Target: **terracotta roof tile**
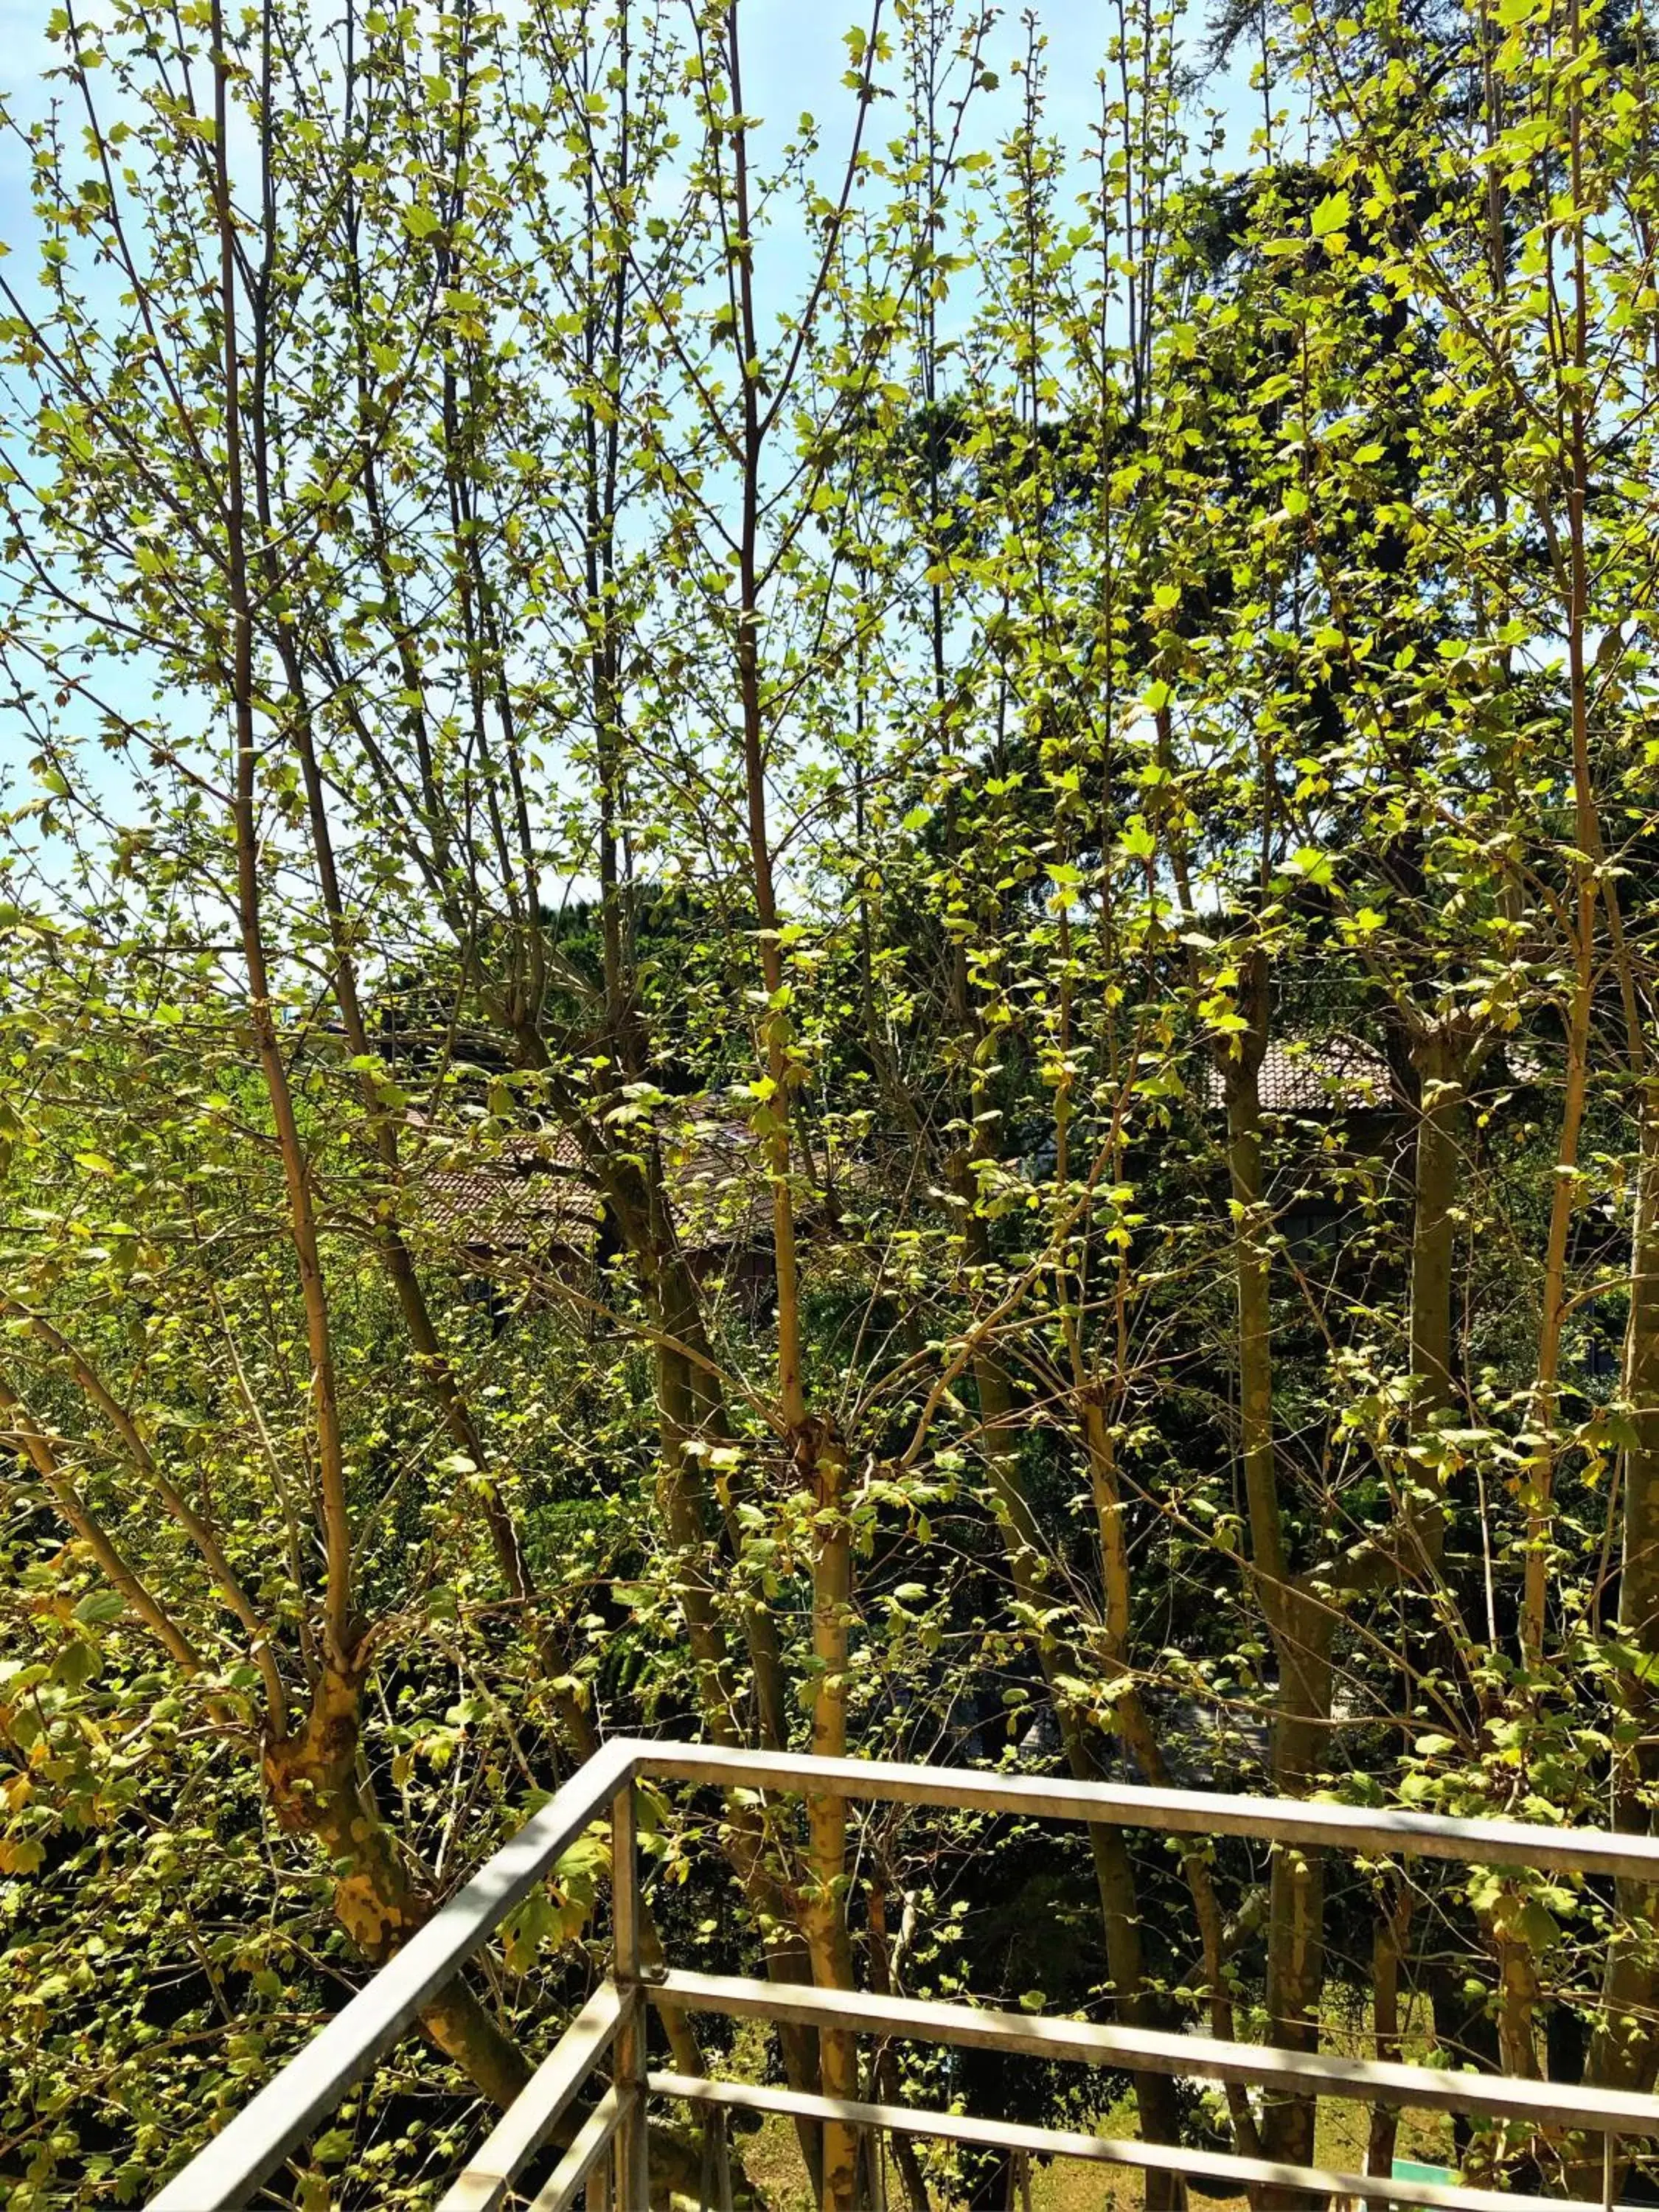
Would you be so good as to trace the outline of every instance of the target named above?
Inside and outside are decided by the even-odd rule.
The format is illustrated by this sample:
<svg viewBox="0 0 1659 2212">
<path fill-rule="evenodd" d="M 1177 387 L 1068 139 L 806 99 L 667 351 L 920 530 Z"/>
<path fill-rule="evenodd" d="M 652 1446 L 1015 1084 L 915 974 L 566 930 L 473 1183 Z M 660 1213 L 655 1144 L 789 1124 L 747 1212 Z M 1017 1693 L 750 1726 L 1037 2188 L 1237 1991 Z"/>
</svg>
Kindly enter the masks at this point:
<svg viewBox="0 0 1659 2212">
<path fill-rule="evenodd" d="M 556 1241 L 581 1250 L 591 1248 L 604 1214 L 601 1199 L 584 1170 L 579 1144 L 563 1127 L 551 1127 L 471 1149 L 463 1136 L 431 1143 L 426 1156 L 412 1158 L 406 1183 L 412 1212 L 446 1241 L 506 1252 Z M 670 1201 L 681 1237 L 690 1250 L 705 1252 L 763 1242 L 771 1231 L 770 1198 L 750 1130 L 740 1122 L 698 1121 L 664 1133 L 664 1158 Z M 411 1127 L 428 1127 L 411 1116 Z"/>
<path fill-rule="evenodd" d="M 567 1132 L 558 1128 L 514 1135 L 498 1146 L 482 1146 L 474 1152 L 455 1139 L 434 1145 L 411 1162 L 406 1186 L 412 1207 L 424 1224 L 447 1240 L 501 1250 L 517 1250 L 554 1241 L 583 1248 L 592 1243 L 602 1214 L 598 1194 L 579 1173 L 580 1152 Z"/>
<path fill-rule="evenodd" d="M 1340 1031 L 1315 1036 L 1272 1040 L 1267 1046 L 1258 1079 L 1262 1110 L 1271 1114 L 1300 1115 L 1389 1110 L 1395 1103 L 1391 1072 L 1382 1051 L 1359 1037 Z M 1201 1095 L 1206 1108 L 1218 1110 L 1224 1101 L 1221 1073 L 1212 1063 L 1204 1069 Z"/>
</svg>

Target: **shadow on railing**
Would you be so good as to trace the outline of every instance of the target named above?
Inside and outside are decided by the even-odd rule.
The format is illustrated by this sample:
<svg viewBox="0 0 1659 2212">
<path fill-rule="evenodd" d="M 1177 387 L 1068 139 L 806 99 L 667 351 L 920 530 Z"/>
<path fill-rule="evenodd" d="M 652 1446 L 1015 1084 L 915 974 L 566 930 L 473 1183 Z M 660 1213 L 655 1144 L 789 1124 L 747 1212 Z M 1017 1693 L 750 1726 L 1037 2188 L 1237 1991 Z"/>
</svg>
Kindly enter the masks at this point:
<svg viewBox="0 0 1659 2212">
<path fill-rule="evenodd" d="M 651 2098 L 683 2101 L 708 2113 L 708 2203 L 731 2212 L 723 2115 L 735 2109 L 937 2138 L 1003 2151 L 1160 2171 L 1214 2190 L 1401 2203 L 1446 2212 L 1573 2212 L 1573 2201 L 1297 2166 L 1139 2140 L 1115 2141 L 1067 2131 L 647 2069 L 647 2004 L 671 1999 L 682 2009 L 957 2045 L 1492 2118 L 1601 2136 L 1604 2146 L 1604 2206 L 1611 2205 L 1619 2139 L 1659 2137 L 1659 2096 L 1357 2058 L 967 2006 L 672 1970 L 647 1980 L 641 1974 L 634 1783 L 643 1777 L 783 1793 L 818 1792 L 1213 1837 L 1234 1834 L 1307 1850 L 1329 1848 L 1659 1881 L 1659 1843 L 1646 1837 L 1315 1803 L 615 1739 L 587 1763 L 153 2202 L 152 2212 L 214 2212 L 245 2205 L 597 1818 L 612 1821 L 613 1969 L 450 2188 L 439 2212 L 494 2212 L 609 2056 L 611 2075 L 529 2211 L 559 2212 L 584 2197 L 589 2211 L 643 2212 L 648 2204 L 646 2112 Z"/>
</svg>

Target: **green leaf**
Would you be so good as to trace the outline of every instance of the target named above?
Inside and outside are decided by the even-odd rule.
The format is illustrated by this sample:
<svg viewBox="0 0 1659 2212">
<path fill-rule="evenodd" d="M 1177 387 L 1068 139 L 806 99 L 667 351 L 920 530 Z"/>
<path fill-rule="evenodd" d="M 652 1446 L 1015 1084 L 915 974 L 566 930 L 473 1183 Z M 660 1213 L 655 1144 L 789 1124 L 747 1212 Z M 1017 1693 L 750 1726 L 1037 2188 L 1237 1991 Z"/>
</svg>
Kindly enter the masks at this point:
<svg viewBox="0 0 1659 2212">
<path fill-rule="evenodd" d="M 1333 865 L 1329 856 L 1313 846 L 1304 845 L 1298 848 L 1286 865 L 1288 869 L 1316 884 L 1326 886 L 1333 881 Z"/>
<path fill-rule="evenodd" d="M 1340 190 L 1321 200 L 1313 211 L 1311 221 L 1312 234 L 1316 238 L 1323 239 L 1342 229 L 1351 218 L 1351 198 L 1346 190 Z"/>
<path fill-rule="evenodd" d="M 125 1611 L 125 1602 L 118 1594 L 112 1590 L 95 1589 L 88 1593 L 75 1607 L 73 1617 L 77 1622 L 90 1626 L 107 1625 L 123 1617 Z"/>
</svg>

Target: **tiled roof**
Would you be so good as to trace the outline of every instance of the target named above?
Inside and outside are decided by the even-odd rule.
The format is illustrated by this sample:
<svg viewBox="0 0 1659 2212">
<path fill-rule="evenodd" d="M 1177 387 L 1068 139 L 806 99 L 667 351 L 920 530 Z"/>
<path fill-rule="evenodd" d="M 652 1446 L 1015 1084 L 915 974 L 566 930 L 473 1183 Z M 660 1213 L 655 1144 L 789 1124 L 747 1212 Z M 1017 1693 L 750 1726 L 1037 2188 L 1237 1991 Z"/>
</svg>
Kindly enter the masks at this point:
<svg viewBox="0 0 1659 2212">
<path fill-rule="evenodd" d="M 1391 1072 L 1382 1051 L 1364 1040 L 1343 1031 L 1269 1042 L 1258 1078 L 1261 1110 L 1270 1114 L 1312 1116 L 1336 1113 L 1389 1111 L 1395 1102 Z M 1221 1073 L 1212 1062 L 1204 1069 L 1201 1096 L 1206 1108 L 1218 1109 L 1225 1098 Z"/>
<path fill-rule="evenodd" d="M 670 1201 L 683 1243 L 693 1251 L 758 1243 L 772 1233 L 772 1200 L 754 1133 L 742 1123 L 698 1121 L 667 1138 L 663 1147 Z"/>
<path fill-rule="evenodd" d="M 573 1135 L 561 1126 L 470 1146 L 463 1135 L 430 1142 L 424 1155 L 410 1153 L 405 1186 L 413 1213 L 445 1240 L 507 1253 L 555 1242 L 581 1250 L 590 1249 L 602 1219 L 603 1204 Z M 750 1130 L 741 1122 L 699 1121 L 663 1133 L 664 1165 L 669 1200 L 681 1237 L 689 1250 L 708 1251 L 761 1242 L 770 1231 L 771 1200 Z"/>
<path fill-rule="evenodd" d="M 426 1156 L 411 1160 L 406 1187 L 413 1206 L 428 1225 L 446 1237 L 501 1250 L 521 1249 L 550 1241 L 585 1247 L 592 1240 L 602 1214 L 599 1195 L 581 1175 L 579 1149 L 567 1131 L 557 1128 L 510 1137 L 502 1143 L 472 1151 L 452 1140 L 431 1146 Z"/>
</svg>

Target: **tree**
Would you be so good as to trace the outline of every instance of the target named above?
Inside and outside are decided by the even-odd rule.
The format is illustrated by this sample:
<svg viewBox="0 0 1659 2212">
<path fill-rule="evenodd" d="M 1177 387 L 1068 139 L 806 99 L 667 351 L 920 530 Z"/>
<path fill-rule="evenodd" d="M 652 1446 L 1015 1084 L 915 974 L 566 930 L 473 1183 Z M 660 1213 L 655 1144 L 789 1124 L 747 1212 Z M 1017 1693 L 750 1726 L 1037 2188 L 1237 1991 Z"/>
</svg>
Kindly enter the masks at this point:
<svg viewBox="0 0 1659 2212">
<path fill-rule="evenodd" d="M 1015 1762 L 1551 1817 L 1649 1818 L 1653 1257 L 1649 62 L 1639 22 L 1605 12 L 1253 16 L 1266 113 L 1247 165 L 1224 174 L 1181 20 L 1143 7 L 1114 16 L 1086 145 L 1056 133 L 1043 29 L 940 0 L 882 0 L 852 32 L 834 120 L 780 133 L 745 106 L 757 20 L 736 0 L 409 11 L 123 5 L 99 29 L 64 10 L 57 106 L 15 132 L 35 192 L 31 266 L 1 271 L 9 726 L 27 752 L 8 813 L 3 1407 L 15 1473 L 5 1638 L 6 1906 L 28 1990 L 15 2035 L 26 2194 L 141 2189 L 613 1725 L 703 1731 L 715 1742 Z M 1389 2056 L 1426 1996 L 1440 2044 L 1482 2063 L 1652 2079 L 1652 1900 L 1549 1881 L 1434 1878 L 1096 1833 L 1085 1859 L 948 1814 L 896 1821 L 732 1798 L 661 1807 L 647 1945 L 696 1936 L 783 1979 L 1029 1993 L 1311 2049 L 1346 2002 Z M 411 2196 L 580 1989 L 605 1846 L 592 1838 L 509 1931 L 500 1980 L 462 1990 L 301 2172 Z M 1151 2073 L 1131 2079 L 1144 2132 L 1310 2161 L 1312 2100 L 1195 2101 Z M 123 2025 L 78 1966 L 104 1886 L 143 1899 L 150 1872 L 178 1910 L 103 1944 L 136 1987 L 177 1986 L 177 2017 Z M 797 2087 L 902 2095 L 912 2061 L 792 2029 L 780 2055 Z M 799 2136 L 817 2201 L 862 2202 L 872 2149 L 836 2125 Z M 917 2151 L 901 2172 L 908 2201 L 1002 2201 L 1006 2173 Z M 1472 2166 L 1575 2173 L 1582 2148 L 1540 2137 L 1461 2144 Z M 1003 1885 L 1043 1899 L 1049 1942 L 1012 1945 Z M 994 2090 L 1032 2114 L 1061 2093 L 1024 2073 Z M 690 2022 L 668 2017 L 677 2064 L 704 2063 Z"/>
</svg>

